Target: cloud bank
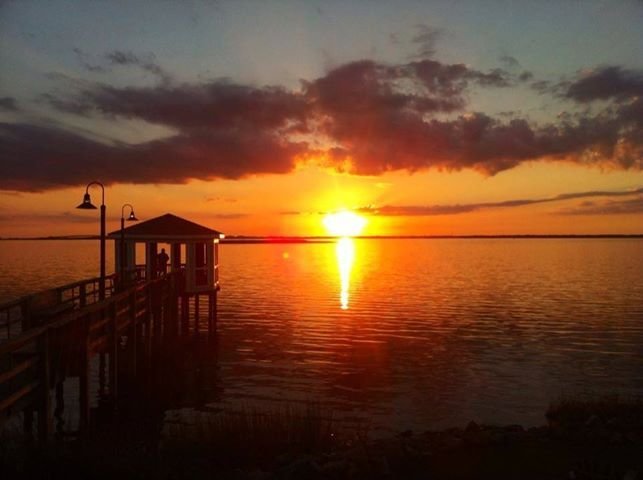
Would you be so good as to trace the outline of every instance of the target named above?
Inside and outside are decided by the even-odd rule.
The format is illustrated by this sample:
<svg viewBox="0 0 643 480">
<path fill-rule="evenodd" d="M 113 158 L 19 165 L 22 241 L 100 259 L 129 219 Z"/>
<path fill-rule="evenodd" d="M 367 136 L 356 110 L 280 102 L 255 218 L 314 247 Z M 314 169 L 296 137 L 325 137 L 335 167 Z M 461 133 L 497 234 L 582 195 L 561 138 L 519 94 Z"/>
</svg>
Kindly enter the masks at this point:
<svg viewBox="0 0 643 480">
<path fill-rule="evenodd" d="M 532 73 L 501 69 L 481 71 L 462 64 L 447 64 L 427 57 L 395 65 L 364 59 L 337 66 L 319 78 L 303 81 L 300 88 L 292 90 L 277 86 L 260 87 L 219 80 L 193 84 L 177 83 L 152 57 L 117 51 L 104 55 L 107 66 L 91 64 L 85 53 L 78 51 L 83 63 L 97 72 L 116 66 L 133 66 L 154 75 L 159 84 L 145 87 L 117 87 L 102 83 L 74 82 L 66 93 L 49 93 L 40 97 L 52 110 L 87 118 L 130 119 L 168 127 L 175 133 L 167 137 L 136 144 L 98 141 L 54 123 L 0 123 L 0 190 L 39 191 L 82 184 L 95 177 L 106 183 L 184 183 L 192 179 L 241 178 L 249 175 L 290 173 L 300 162 L 315 162 L 331 168 L 359 174 L 377 175 L 388 171 L 434 169 L 450 170 L 473 169 L 489 176 L 528 161 L 556 160 L 623 169 L 643 169 L 643 121 L 642 72 L 612 66 L 599 68 L 552 87 L 541 82 L 541 92 L 566 99 L 572 106 L 599 102 L 601 107 L 564 115 L 547 123 L 536 123 L 516 115 L 509 118 L 468 110 L 470 93 L 479 89 L 509 89 L 532 81 Z M 424 45 L 427 56 L 437 33 L 425 31 Z M 15 101 L 5 96 L 0 103 L 5 110 L 16 109 Z"/>
<path fill-rule="evenodd" d="M 561 84 L 560 86 L 565 89 L 563 95 L 568 98 L 581 103 L 586 103 L 599 100 L 615 99 L 621 101 L 625 101 L 630 98 L 643 96 L 643 72 L 625 69 L 618 66 L 605 66 L 580 75 L 575 81 Z"/>
</svg>

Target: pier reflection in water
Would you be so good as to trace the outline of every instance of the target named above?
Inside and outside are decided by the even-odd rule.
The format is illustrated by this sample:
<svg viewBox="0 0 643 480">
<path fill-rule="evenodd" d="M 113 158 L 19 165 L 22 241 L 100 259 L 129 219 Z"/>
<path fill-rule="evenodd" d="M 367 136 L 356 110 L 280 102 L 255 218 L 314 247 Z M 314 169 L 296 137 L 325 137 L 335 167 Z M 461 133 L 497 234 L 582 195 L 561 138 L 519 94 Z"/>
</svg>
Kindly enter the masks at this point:
<svg viewBox="0 0 643 480">
<path fill-rule="evenodd" d="M 114 398 L 100 386 L 100 378 L 94 385 L 91 406 L 96 428 L 112 424 L 117 413 L 119 421 L 134 422 L 142 426 L 151 427 L 153 431 L 160 431 L 169 418 L 177 422 L 177 417 L 169 412 L 182 412 L 180 421 L 191 424 L 193 413 L 213 411 L 210 405 L 221 401 L 222 390 L 218 370 L 218 348 L 216 340 L 202 336 L 184 340 L 154 344 L 151 357 L 136 380 L 123 378 L 119 387 L 118 409 L 114 410 Z M 61 433 L 78 431 L 78 417 L 77 388 L 75 379 L 69 379 L 65 391 L 65 412 L 59 412 L 57 430 Z M 92 367 L 93 373 L 98 374 L 98 361 Z M 122 348 L 129 348 L 125 338 Z M 139 349 L 145 348 L 141 343 Z"/>
</svg>

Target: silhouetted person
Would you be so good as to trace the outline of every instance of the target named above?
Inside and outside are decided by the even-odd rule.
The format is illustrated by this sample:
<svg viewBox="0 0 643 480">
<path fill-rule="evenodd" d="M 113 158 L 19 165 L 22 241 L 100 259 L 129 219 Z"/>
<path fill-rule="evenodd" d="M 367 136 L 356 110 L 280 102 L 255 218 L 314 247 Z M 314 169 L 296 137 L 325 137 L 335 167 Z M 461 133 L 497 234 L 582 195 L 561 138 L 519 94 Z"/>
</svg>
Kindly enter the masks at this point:
<svg viewBox="0 0 643 480">
<path fill-rule="evenodd" d="M 157 259 L 157 268 L 159 273 L 162 274 L 166 274 L 167 272 L 167 264 L 169 260 L 169 257 L 165 251 L 165 249 L 161 249 L 161 252 L 158 254 Z"/>
</svg>

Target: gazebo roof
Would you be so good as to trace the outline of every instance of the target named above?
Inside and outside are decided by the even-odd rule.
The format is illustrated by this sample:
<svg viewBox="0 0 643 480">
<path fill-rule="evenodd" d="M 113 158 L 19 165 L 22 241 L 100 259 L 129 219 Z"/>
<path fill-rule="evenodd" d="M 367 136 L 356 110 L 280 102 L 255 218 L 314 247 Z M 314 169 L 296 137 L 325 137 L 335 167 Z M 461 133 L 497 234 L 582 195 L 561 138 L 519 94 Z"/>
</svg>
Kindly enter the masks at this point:
<svg viewBox="0 0 643 480">
<path fill-rule="evenodd" d="M 218 231 L 198 224 L 169 213 L 163 215 L 131 226 L 124 229 L 124 236 L 126 240 L 138 240 L 166 242 L 171 241 L 211 240 L 223 238 L 223 234 Z M 110 233 L 109 237 L 116 240 L 120 239 L 121 232 L 120 229 Z"/>
</svg>

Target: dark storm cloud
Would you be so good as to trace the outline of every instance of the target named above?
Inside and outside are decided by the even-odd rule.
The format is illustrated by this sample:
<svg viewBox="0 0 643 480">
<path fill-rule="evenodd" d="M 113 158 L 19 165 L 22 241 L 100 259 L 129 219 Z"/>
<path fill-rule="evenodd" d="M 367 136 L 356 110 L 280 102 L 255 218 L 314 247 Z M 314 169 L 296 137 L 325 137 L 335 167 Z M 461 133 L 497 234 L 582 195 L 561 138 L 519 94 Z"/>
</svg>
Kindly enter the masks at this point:
<svg viewBox="0 0 643 480">
<path fill-rule="evenodd" d="M 16 99 L 12 97 L 6 96 L 0 98 L 0 110 L 2 110 L 10 112 L 15 112 L 19 110 L 19 108 Z"/>
<path fill-rule="evenodd" d="M 86 183 L 88 178 L 99 178 L 105 183 L 183 183 L 193 178 L 239 178 L 252 173 L 285 173 L 293 169 L 293 159 L 302 148 L 297 144 L 284 142 L 276 135 L 240 129 L 216 132 L 194 132 L 135 145 L 121 143 L 105 144 L 65 130 L 44 126 L 0 123 L 0 189 L 24 191 L 39 191 Z"/>
<path fill-rule="evenodd" d="M 491 173 L 509 168 L 539 152 L 534 133 L 526 121 L 517 119 L 502 123 L 484 114 L 468 114 L 445 120 L 434 118 L 435 113 L 455 113 L 463 110 L 466 104 L 466 93 L 471 84 L 486 87 L 508 87 L 512 82 L 502 69 L 483 72 L 469 68 L 462 64 L 444 64 L 430 59 L 393 66 L 365 60 L 342 65 L 315 81 L 304 84 L 304 91 L 314 115 L 320 119 L 316 133 L 322 133 L 335 143 L 336 147 L 328 151 L 328 164 L 342 168 L 348 163 L 354 172 L 360 174 L 377 174 L 390 170 L 407 169 L 412 171 L 432 167 L 451 169 L 474 168 Z"/>
<path fill-rule="evenodd" d="M 134 119 L 172 128 L 173 136 L 135 145 L 115 142 L 102 143 L 61 128 L 49 126 L 5 124 L 0 126 L 0 189 L 41 190 L 81 184 L 96 176 L 108 182 L 159 183 L 182 183 L 191 179 L 236 178 L 254 174 L 291 172 L 301 160 L 323 162 L 325 166 L 354 173 L 375 175 L 394 170 L 414 171 L 431 168 L 446 170 L 474 169 L 490 175 L 532 160 L 564 160 L 581 164 L 643 169 L 643 99 L 614 102 L 599 113 L 576 112 L 562 115 L 548 123 L 535 124 L 517 113 L 509 116 L 466 111 L 470 91 L 483 88 L 510 88 L 522 81 L 515 75 L 499 68 L 483 72 L 462 64 L 448 64 L 428 58 L 401 64 L 388 64 L 367 60 L 345 63 L 310 81 L 302 81 L 300 90 L 243 85 L 223 80 L 194 84 L 174 84 L 166 81 L 149 87 L 114 87 L 103 84 L 65 79 L 66 93 L 49 93 L 39 97 L 54 109 L 90 118 Z M 110 63 L 143 66 L 155 60 L 116 50 L 109 55 Z M 618 91 L 632 91 L 632 76 Z"/>
<path fill-rule="evenodd" d="M 577 79 L 569 83 L 560 84 L 559 88 L 563 89 L 563 96 L 581 103 L 585 103 L 597 100 L 605 100 L 609 99 L 624 100 L 633 97 L 643 95 L 643 71 L 625 69 L 618 66 L 607 66 L 595 69 L 588 73 L 580 75 Z"/>
<path fill-rule="evenodd" d="M 354 172 L 362 174 L 378 174 L 392 170 L 406 169 L 412 171 L 427 168 L 456 170 L 469 167 L 490 175 L 511 168 L 525 161 L 543 159 L 563 159 L 579 163 L 607 165 L 617 168 L 643 168 L 642 99 L 624 102 L 597 114 L 582 113 L 562 117 L 548 124 L 535 124 L 523 118 L 515 117 L 504 121 L 481 112 L 460 113 L 466 105 L 466 95 L 472 85 L 483 87 L 508 87 L 512 85 L 512 77 L 502 70 L 478 71 L 461 64 L 444 64 L 430 59 L 401 65 L 390 66 L 368 61 L 355 62 L 341 66 L 306 86 L 306 92 L 313 100 L 313 105 L 325 120 L 320 128 L 337 145 L 329 152 L 330 164 L 344 168 L 348 163 Z M 448 118 L 441 118 L 435 113 L 452 113 Z"/>
<path fill-rule="evenodd" d="M 87 111 L 92 108 L 105 114 L 129 118 L 134 118 L 182 129 L 204 128 L 221 129 L 250 127 L 261 129 L 284 127 L 290 120 L 304 121 L 307 107 L 302 97 L 277 87 L 257 88 L 218 81 L 200 85 L 184 85 L 176 87 L 164 86 L 145 88 L 117 88 L 101 86 L 86 92 L 80 99 Z"/>
<path fill-rule="evenodd" d="M 618 112 L 619 117 L 626 121 L 630 122 L 634 124 L 640 128 L 632 133 L 638 133 L 638 140 L 641 141 L 641 135 L 643 135 L 643 131 L 640 129 L 643 128 L 643 97 L 640 97 L 635 100 L 625 105 L 619 107 Z"/>
<path fill-rule="evenodd" d="M 335 114 L 326 127 L 329 136 L 341 145 L 333 150 L 334 163 L 341 166 L 350 161 L 354 172 L 361 174 L 379 174 L 387 171 L 405 169 L 412 171 L 428 168 L 454 170 L 472 168 L 490 175 L 513 167 L 525 161 L 547 158 L 571 161 L 591 165 L 609 165 L 615 168 L 643 168 L 643 141 L 640 128 L 641 117 L 638 109 L 621 109 L 616 114 L 582 118 L 578 121 L 556 123 L 538 126 L 519 118 L 502 121 L 482 113 L 465 114 L 449 120 L 427 119 L 420 110 L 383 109 L 363 115 L 350 110 L 349 114 Z"/>
<path fill-rule="evenodd" d="M 559 212 L 567 214 L 583 214 L 594 210 L 600 213 L 637 213 L 642 211 L 643 188 L 631 191 L 595 191 L 568 193 L 542 199 L 517 199 L 499 202 L 443 205 L 401 206 L 387 205 L 375 208 L 367 207 L 360 209 L 361 212 L 385 216 L 427 216 L 448 215 L 468 213 L 484 209 L 522 207 L 520 206 L 564 201 L 583 198 L 610 197 L 629 197 L 637 195 L 634 199 L 612 201 L 607 204 L 599 205 L 592 203 L 584 204 L 577 208 Z"/>
</svg>

